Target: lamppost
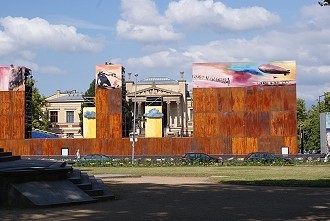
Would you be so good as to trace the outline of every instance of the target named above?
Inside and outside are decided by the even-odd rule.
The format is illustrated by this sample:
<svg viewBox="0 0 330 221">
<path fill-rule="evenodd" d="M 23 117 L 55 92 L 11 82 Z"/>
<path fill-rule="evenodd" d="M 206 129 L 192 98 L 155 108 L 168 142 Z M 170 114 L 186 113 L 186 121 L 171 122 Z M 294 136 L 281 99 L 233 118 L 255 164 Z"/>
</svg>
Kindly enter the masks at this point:
<svg viewBox="0 0 330 221">
<path fill-rule="evenodd" d="M 325 97 L 329 92 L 325 92 L 324 94 L 319 96 L 318 101 L 318 111 L 320 115 L 320 101 L 321 97 Z"/>
<path fill-rule="evenodd" d="M 135 85 L 134 102 L 133 119 L 133 134 L 132 139 L 133 137 L 132 142 L 132 165 L 134 162 L 134 156 L 136 137 L 135 138 L 136 128 L 136 106 L 137 100 L 136 100 L 137 84 L 137 80 L 138 74 L 133 75 L 135 76 Z"/>
</svg>

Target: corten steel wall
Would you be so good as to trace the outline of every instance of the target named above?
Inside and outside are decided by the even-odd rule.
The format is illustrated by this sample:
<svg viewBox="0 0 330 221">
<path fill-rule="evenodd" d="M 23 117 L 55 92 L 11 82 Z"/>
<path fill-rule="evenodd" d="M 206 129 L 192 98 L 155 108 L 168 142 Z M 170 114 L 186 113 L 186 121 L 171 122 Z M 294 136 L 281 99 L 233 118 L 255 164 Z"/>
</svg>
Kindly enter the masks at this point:
<svg viewBox="0 0 330 221">
<path fill-rule="evenodd" d="M 24 139 L 25 137 L 25 98 L 25 91 L 0 91 L 0 139 Z"/>
<path fill-rule="evenodd" d="M 104 89 L 96 88 L 96 98 L 95 102 L 96 108 L 96 138 L 121 138 L 122 136 L 122 89 Z"/>
<path fill-rule="evenodd" d="M 296 85 L 290 85 L 286 86 L 258 86 L 234 88 L 193 88 L 194 100 L 194 135 L 197 142 L 200 146 L 204 146 L 204 149 L 211 154 L 246 154 L 253 151 L 268 151 L 280 154 L 282 146 L 288 146 L 291 154 L 297 154 L 297 140 L 296 133 L 297 129 L 296 108 Z"/>
<path fill-rule="evenodd" d="M 180 155 L 188 151 L 198 151 L 213 154 L 245 154 L 251 151 L 269 151 L 279 154 L 282 146 L 289 146 L 290 154 L 297 154 L 296 123 L 296 86 L 268 86 L 266 87 L 229 88 L 217 89 L 213 88 L 203 89 L 194 88 L 194 137 L 188 138 L 139 138 L 135 145 L 135 155 Z M 74 155 L 76 150 L 80 149 L 81 154 L 96 153 L 101 153 L 109 155 L 123 155 L 127 156 L 131 154 L 131 143 L 128 138 L 121 138 L 122 123 L 121 112 L 121 89 L 108 90 L 96 89 L 97 139 L 24 139 L 24 93 L 16 91 L 8 92 L 0 92 L 0 97 L 3 105 L 0 106 L 0 146 L 7 151 L 11 151 L 15 155 L 61 155 L 61 148 L 69 148 L 69 154 Z"/>
</svg>

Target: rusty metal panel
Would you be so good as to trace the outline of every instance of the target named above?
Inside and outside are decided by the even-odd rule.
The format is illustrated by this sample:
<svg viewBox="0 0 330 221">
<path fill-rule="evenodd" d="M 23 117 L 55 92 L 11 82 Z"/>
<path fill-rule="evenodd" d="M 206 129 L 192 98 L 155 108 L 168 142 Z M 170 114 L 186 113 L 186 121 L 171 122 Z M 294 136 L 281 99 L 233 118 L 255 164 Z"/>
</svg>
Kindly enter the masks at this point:
<svg viewBox="0 0 330 221">
<path fill-rule="evenodd" d="M 219 125 L 218 114 L 216 113 L 208 113 L 204 115 L 205 117 L 204 122 L 206 123 L 204 129 L 204 136 L 202 137 L 218 137 L 219 133 Z"/>
<path fill-rule="evenodd" d="M 233 108 L 232 108 L 234 112 L 240 112 L 245 110 L 245 105 L 244 107 L 245 101 L 245 89 L 242 87 L 238 87 L 236 88 L 232 88 L 230 89 L 232 102 Z"/>
<path fill-rule="evenodd" d="M 174 148 L 171 148 L 172 144 L 171 143 L 171 138 L 169 137 L 164 137 L 162 138 L 161 139 L 161 147 L 162 151 L 161 154 L 164 155 L 178 155 L 179 153 L 178 154 Z"/>
<path fill-rule="evenodd" d="M 24 115 L 22 116 L 14 116 L 13 115 L 11 124 L 13 125 L 13 129 L 11 138 L 14 139 L 24 139 L 25 137 L 25 120 Z"/>
<path fill-rule="evenodd" d="M 10 91 L 0 91 L 0 103 L 1 101 L 0 110 L 0 116 L 3 115 L 8 115 L 12 113 L 11 106 L 11 95 Z"/>
<path fill-rule="evenodd" d="M 283 135 L 286 136 L 295 136 L 297 133 L 297 121 L 296 116 L 297 118 L 296 112 L 291 111 L 287 111 L 283 113 L 284 117 L 284 130 Z"/>
<path fill-rule="evenodd" d="M 194 125 L 194 136 L 197 137 L 204 137 L 205 135 L 206 124 L 205 121 L 206 121 L 205 117 L 205 113 L 202 113 L 198 112 L 200 113 L 194 113 L 194 119 L 193 123 Z"/>
<path fill-rule="evenodd" d="M 251 111 L 249 112 L 256 111 L 257 111 L 258 103 L 258 98 L 257 87 L 246 87 L 245 90 L 245 111 Z"/>
<path fill-rule="evenodd" d="M 259 134 L 259 136 L 269 136 L 270 134 L 270 113 L 268 112 L 259 112 L 258 114 Z"/>
<path fill-rule="evenodd" d="M 247 154 L 253 152 L 258 151 L 258 138 L 254 137 L 245 137 L 245 141 L 246 147 L 243 152 L 245 154 Z"/>
<path fill-rule="evenodd" d="M 98 113 L 96 116 L 96 137 L 99 138 L 107 138 L 109 132 L 108 127 L 108 115 L 106 114 Z"/>
<path fill-rule="evenodd" d="M 204 112 L 204 107 L 203 103 L 204 103 L 203 101 L 204 97 L 203 92 L 204 94 L 204 89 L 198 88 L 193 88 L 193 104 L 194 116 L 197 113 Z"/>
<path fill-rule="evenodd" d="M 277 154 L 281 154 L 281 148 L 286 145 L 284 145 L 284 137 L 280 136 L 271 136 L 270 139 L 270 152 Z"/>
<path fill-rule="evenodd" d="M 286 136 L 288 137 L 284 137 L 284 145 L 282 146 L 286 146 L 289 147 L 289 154 L 298 154 L 298 143 L 297 136 Z"/>
<path fill-rule="evenodd" d="M 210 141 L 209 143 L 210 138 L 204 137 L 198 137 L 200 138 L 195 138 L 196 144 L 195 143 L 196 147 L 195 145 L 196 150 L 194 151 L 199 152 L 209 153 L 210 147 L 209 148 L 210 144 L 209 146 Z"/>
<path fill-rule="evenodd" d="M 257 89 L 258 97 L 257 95 L 258 101 L 257 99 L 258 107 L 258 111 L 265 112 L 269 112 L 271 108 L 270 109 L 271 105 L 271 88 L 266 86 L 259 86 Z"/>
<path fill-rule="evenodd" d="M 107 113 L 110 114 L 121 114 L 122 112 L 122 91 L 119 87 L 118 89 L 112 89 L 106 90 L 107 92 L 107 101 L 108 107 Z"/>
<path fill-rule="evenodd" d="M 230 131 L 231 136 L 236 137 L 243 137 L 245 134 L 245 127 L 244 112 L 234 112 L 230 114 L 230 125 L 231 133 Z"/>
<path fill-rule="evenodd" d="M 217 89 L 218 91 L 218 111 L 223 112 L 231 112 L 233 109 L 233 102 L 231 94 L 231 88 L 219 88 Z"/>
<path fill-rule="evenodd" d="M 108 121 L 109 130 L 109 138 L 121 138 L 122 136 L 122 115 L 120 114 L 112 114 L 108 116 L 109 122 Z"/>
<path fill-rule="evenodd" d="M 224 113 L 219 113 L 218 117 L 219 119 L 219 136 L 225 137 L 227 136 L 231 136 L 231 117 L 232 113 L 228 112 L 222 112 Z"/>
<path fill-rule="evenodd" d="M 232 140 L 232 154 L 243 154 L 245 153 L 246 145 L 245 138 L 243 137 L 233 137 Z"/>
<path fill-rule="evenodd" d="M 12 139 L 12 122 L 11 124 L 12 117 L 7 115 L 0 115 L 0 129 L 1 127 L 0 134 L 0 139 Z"/>
<path fill-rule="evenodd" d="M 296 85 L 289 85 L 284 87 L 284 110 L 292 111 L 296 111 Z"/>
<path fill-rule="evenodd" d="M 282 111 L 273 111 L 271 114 L 271 135 L 274 136 L 283 136 L 284 130 L 284 112 Z"/>
<path fill-rule="evenodd" d="M 258 117 L 258 113 L 256 112 L 245 112 L 244 116 L 245 128 L 245 136 L 250 137 L 255 137 L 259 136 L 260 132 Z"/>
<path fill-rule="evenodd" d="M 201 105 L 205 107 L 205 112 L 216 113 L 218 112 L 218 89 L 212 88 L 208 88 L 210 89 L 205 89 L 204 97 L 204 101 L 208 101 L 207 102 L 203 102 L 205 103 Z"/>
<path fill-rule="evenodd" d="M 108 98 L 107 94 L 107 90 L 103 89 L 101 89 L 97 87 L 95 90 L 95 98 L 96 112 L 97 114 L 95 115 L 103 114 L 107 114 L 108 112 L 107 98 Z"/>
<path fill-rule="evenodd" d="M 13 91 L 12 94 L 12 105 L 13 109 L 12 110 L 14 115 L 20 115 L 24 117 L 25 113 L 25 91 Z"/>
<path fill-rule="evenodd" d="M 284 98 L 283 96 L 285 88 L 284 86 L 271 86 L 271 110 L 274 111 L 280 111 L 284 110 Z M 296 104 L 296 101 L 295 102 Z"/>
<path fill-rule="evenodd" d="M 232 137 L 223 137 L 222 140 L 222 145 L 224 150 L 224 154 L 232 154 Z"/>
<path fill-rule="evenodd" d="M 270 136 L 263 136 L 265 137 L 260 137 L 258 140 L 258 151 L 263 152 L 267 152 L 271 151 L 271 145 Z"/>
</svg>

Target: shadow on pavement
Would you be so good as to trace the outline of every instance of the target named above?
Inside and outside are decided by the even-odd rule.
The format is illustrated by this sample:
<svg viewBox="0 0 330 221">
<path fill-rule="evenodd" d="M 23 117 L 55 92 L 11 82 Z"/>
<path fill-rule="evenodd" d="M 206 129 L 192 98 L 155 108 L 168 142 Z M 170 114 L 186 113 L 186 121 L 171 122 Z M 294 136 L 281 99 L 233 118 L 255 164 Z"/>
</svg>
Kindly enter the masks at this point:
<svg viewBox="0 0 330 221">
<path fill-rule="evenodd" d="M 177 185 L 146 183 L 127 183 L 116 179 L 106 182 L 110 189 L 116 196 L 116 200 L 95 203 L 43 209 L 2 209 L 0 214 L 1 220 L 95 220 L 330 220 L 330 188 L 285 187 L 255 186 L 231 185 L 213 183 L 183 184 Z"/>
</svg>

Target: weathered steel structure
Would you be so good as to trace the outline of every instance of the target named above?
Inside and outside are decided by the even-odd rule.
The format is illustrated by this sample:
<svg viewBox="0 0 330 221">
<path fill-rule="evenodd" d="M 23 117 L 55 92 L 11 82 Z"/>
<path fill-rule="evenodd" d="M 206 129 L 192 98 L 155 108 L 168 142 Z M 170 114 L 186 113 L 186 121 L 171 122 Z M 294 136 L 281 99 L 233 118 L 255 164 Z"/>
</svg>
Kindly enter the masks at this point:
<svg viewBox="0 0 330 221">
<path fill-rule="evenodd" d="M 296 94 L 296 85 L 257 86 L 218 88 L 193 88 L 194 104 L 194 137 L 186 137 L 139 138 L 135 145 L 135 154 L 140 156 L 161 155 L 180 155 L 188 151 L 199 151 L 214 155 L 231 154 L 246 154 L 253 151 L 269 151 L 280 155 L 282 146 L 289 147 L 289 154 L 297 154 L 297 141 Z M 11 152 L 15 155 L 61 155 L 63 147 L 67 149 L 72 156 L 78 148 L 82 154 L 97 153 L 120 156 L 130 156 L 132 149 L 130 139 L 122 137 L 122 88 L 104 89 L 97 87 L 95 101 L 96 109 L 96 139 L 25 139 L 25 91 L 0 91 L 0 148 Z"/>
</svg>

